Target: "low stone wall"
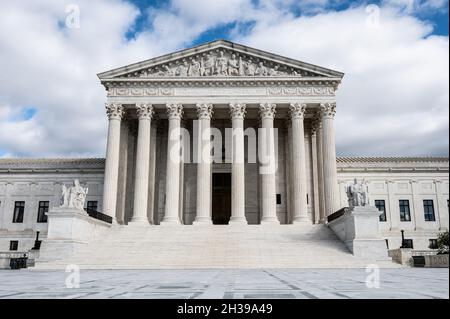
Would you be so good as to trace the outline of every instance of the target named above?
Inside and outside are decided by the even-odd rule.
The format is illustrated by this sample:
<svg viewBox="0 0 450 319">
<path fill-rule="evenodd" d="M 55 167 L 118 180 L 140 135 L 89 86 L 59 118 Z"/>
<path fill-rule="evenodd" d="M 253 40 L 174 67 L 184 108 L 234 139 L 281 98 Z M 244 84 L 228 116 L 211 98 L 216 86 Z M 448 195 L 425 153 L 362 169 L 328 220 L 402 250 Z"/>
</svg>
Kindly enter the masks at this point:
<svg viewBox="0 0 450 319">
<path fill-rule="evenodd" d="M 413 254 L 413 250 L 409 248 L 400 248 L 398 249 L 393 249 L 388 251 L 388 256 L 392 258 L 393 261 L 402 265 L 409 266 L 413 266 L 412 259 Z"/>
<path fill-rule="evenodd" d="M 406 248 L 400 248 L 398 249 L 389 250 L 388 254 L 392 259 L 393 261 L 398 263 L 402 265 L 409 266 L 413 267 L 413 256 L 423 256 L 425 259 L 425 268 L 449 268 L 449 255 L 437 255 L 437 250 L 421 251 L 416 251 L 412 249 Z"/>
<path fill-rule="evenodd" d="M 28 259 L 27 262 L 27 266 L 31 267 L 34 265 L 35 259 L 39 256 L 39 252 L 37 251 L 31 251 L 27 252 L 0 252 L 0 269 L 10 269 L 10 260 L 14 258 L 20 258 L 24 257 L 25 254 Z"/>
<path fill-rule="evenodd" d="M 449 268 L 449 256 L 450 255 L 447 254 L 443 255 L 426 255 L 425 258 L 425 267 L 428 268 Z"/>
<path fill-rule="evenodd" d="M 334 218 L 329 218 L 327 226 L 328 225 L 338 237 L 342 241 L 355 256 L 376 260 L 389 260 L 386 244 L 384 240 L 380 235 L 379 230 L 379 217 L 380 213 L 376 207 L 366 206 L 360 206 L 349 209 L 344 209 L 339 212 Z"/>
<path fill-rule="evenodd" d="M 47 238 L 42 243 L 39 257 L 36 262 L 43 262 L 57 260 L 65 258 L 73 253 L 77 248 L 95 240 L 104 234 L 105 231 L 111 227 L 109 223 L 92 218 L 85 211 L 69 208 L 54 208 L 47 214 L 48 218 L 48 231 Z"/>
</svg>

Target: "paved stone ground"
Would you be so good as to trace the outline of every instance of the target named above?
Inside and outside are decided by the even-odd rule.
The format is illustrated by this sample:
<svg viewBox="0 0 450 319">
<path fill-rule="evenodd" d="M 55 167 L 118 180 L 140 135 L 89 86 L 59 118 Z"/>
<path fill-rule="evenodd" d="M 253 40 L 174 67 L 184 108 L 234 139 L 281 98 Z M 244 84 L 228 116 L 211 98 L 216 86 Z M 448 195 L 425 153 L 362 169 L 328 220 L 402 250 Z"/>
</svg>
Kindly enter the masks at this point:
<svg viewBox="0 0 450 319">
<path fill-rule="evenodd" d="M 366 287 L 367 272 L 363 269 L 296 269 L 282 270 L 278 269 L 254 270 L 113 270 L 106 271 L 86 270 L 80 272 L 80 288 L 66 288 L 65 282 L 69 274 L 62 271 L 36 271 L 24 270 L 16 271 L 6 270 L 0 271 L 0 298 L 153 298 L 180 298 L 184 299 L 199 298 L 262 298 L 266 299 L 279 298 L 390 298 L 449 298 L 449 269 L 417 269 L 403 268 L 401 269 L 380 269 L 380 287 L 370 289 Z"/>
</svg>

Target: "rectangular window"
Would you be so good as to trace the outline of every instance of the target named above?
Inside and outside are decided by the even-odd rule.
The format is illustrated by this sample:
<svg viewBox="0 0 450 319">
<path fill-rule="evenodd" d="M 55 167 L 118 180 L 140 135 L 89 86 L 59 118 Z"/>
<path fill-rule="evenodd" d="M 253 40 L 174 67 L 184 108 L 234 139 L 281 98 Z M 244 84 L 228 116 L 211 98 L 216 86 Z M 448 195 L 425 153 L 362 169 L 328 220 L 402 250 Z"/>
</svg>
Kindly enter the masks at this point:
<svg viewBox="0 0 450 319">
<path fill-rule="evenodd" d="M 375 205 L 377 208 L 381 213 L 379 217 L 379 221 L 382 222 L 386 222 L 387 220 L 385 205 L 385 200 L 375 200 Z"/>
<path fill-rule="evenodd" d="M 438 243 L 437 239 L 429 239 L 429 249 L 438 249 Z"/>
<path fill-rule="evenodd" d="M 93 211 L 97 211 L 98 207 L 98 201 L 88 201 L 87 204 L 87 208 L 88 212 L 89 210 Z"/>
<path fill-rule="evenodd" d="M 10 241 L 10 251 L 17 251 L 18 249 L 18 241 Z"/>
<path fill-rule="evenodd" d="M 404 247 L 402 248 L 409 248 L 413 249 L 413 240 L 411 239 L 405 239 L 404 242 Z"/>
<path fill-rule="evenodd" d="M 406 222 L 407 222 L 411 221 L 410 208 L 409 204 L 409 200 L 399 200 L 400 212 L 400 220 Z"/>
<path fill-rule="evenodd" d="M 47 216 L 46 214 L 49 210 L 49 201 L 41 201 L 39 202 L 38 213 L 37 222 L 40 223 L 46 223 L 47 221 Z"/>
<path fill-rule="evenodd" d="M 13 223 L 23 223 L 24 214 L 25 202 L 23 201 L 16 201 L 15 204 L 14 208 Z"/>
<path fill-rule="evenodd" d="M 435 221 L 435 214 L 434 209 L 433 200 L 425 200 L 423 201 L 424 209 L 424 215 L 425 221 Z"/>
</svg>

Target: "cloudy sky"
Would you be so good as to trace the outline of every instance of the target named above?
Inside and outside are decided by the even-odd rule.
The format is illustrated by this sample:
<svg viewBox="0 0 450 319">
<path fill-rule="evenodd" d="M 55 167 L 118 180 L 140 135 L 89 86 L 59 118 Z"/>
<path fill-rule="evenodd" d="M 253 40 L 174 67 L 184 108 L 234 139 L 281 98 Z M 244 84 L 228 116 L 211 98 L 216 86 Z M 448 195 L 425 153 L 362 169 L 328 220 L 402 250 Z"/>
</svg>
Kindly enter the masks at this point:
<svg viewBox="0 0 450 319">
<path fill-rule="evenodd" d="M 336 118 L 337 151 L 339 155 L 384 155 L 395 156 L 424 155 L 447 156 L 449 144 L 449 71 L 448 0 L 388 0 L 372 2 L 337 0 L 106 0 L 0 0 L 0 118 L 0 157 L 82 157 L 105 156 L 107 121 L 104 112 L 105 93 L 96 75 L 100 72 L 220 38 L 345 72 L 345 77 L 338 93 L 338 112 Z M 76 14 L 79 10 L 79 25 Z"/>
</svg>

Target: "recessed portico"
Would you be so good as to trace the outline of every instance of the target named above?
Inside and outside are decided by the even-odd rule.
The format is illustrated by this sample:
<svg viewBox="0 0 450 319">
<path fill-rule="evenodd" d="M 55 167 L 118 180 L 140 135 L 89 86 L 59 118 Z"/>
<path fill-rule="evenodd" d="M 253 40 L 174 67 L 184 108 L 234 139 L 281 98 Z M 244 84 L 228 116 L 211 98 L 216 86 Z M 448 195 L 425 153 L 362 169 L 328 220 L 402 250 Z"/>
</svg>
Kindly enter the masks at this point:
<svg viewBox="0 0 450 319">
<path fill-rule="evenodd" d="M 278 224 L 299 223 L 310 224 L 324 221 L 324 217 L 337 210 L 338 191 L 333 126 L 335 110 L 335 91 L 342 77 L 341 73 L 240 46 L 230 46 L 229 42 L 218 41 L 193 51 L 187 50 L 167 57 L 163 57 L 104 73 L 99 75 L 108 92 L 107 111 L 110 120 L 105 179 L 104 200 L 116 203 L 104 205 L 104 213 L 116 218 L 118 223 L 211 225 L 214 221 L 213 211 L 217 211 L 218 196 L 214 192 L 214 173 L 226 170 L 231 174 L 230 187 L 231 205 L 229 224 Z M 215 61 L 209 70 L 209 58 Z"/>
</svg>

